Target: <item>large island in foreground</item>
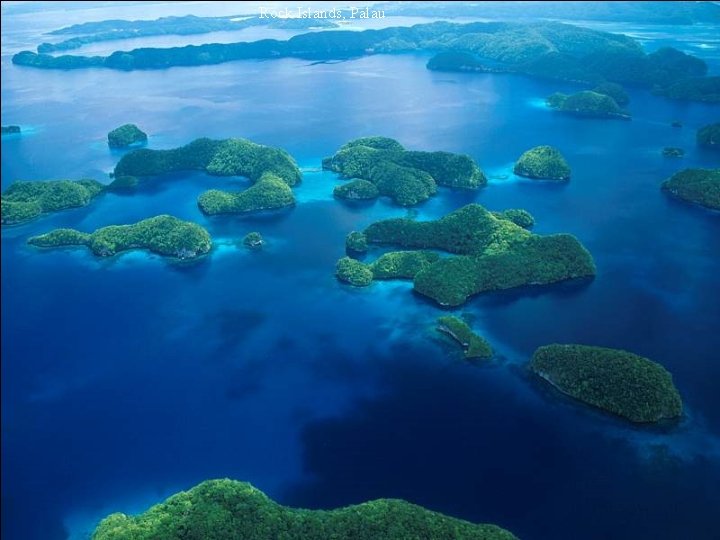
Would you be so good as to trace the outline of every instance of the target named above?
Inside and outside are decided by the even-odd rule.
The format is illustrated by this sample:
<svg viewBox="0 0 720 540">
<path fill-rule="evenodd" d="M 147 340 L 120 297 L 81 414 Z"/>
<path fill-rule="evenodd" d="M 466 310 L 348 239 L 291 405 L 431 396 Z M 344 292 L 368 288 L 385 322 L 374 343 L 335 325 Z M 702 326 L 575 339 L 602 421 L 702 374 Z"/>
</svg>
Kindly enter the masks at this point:
<svg viewBox="0 0 720 540">
<path fill-rule="evenodd" d="M 465 540 L 515 540 L 514 534 L 497 526 L 488 524 L 475 524 L 428 510 L 401 500 L 381 499 L 334 510 L 309 510 L 289 508 L 272 501 L 263 492 L 244 482 L 223 479 L 206 481 L 187 491 L 178 493 L 136 517 L 115 513 L 102 520 L 93 534 L 93 540 L 155 540 L 159 539 L 246 540 L 267 540 L 272 539 L 295 540 L 395 540 L 408 539 L 437 540 L 442 539 Z"/>
<path fill-rule="evenodd" d="M 661 189 L 672 196 L 681 200 L 699 205 L 714 210 L 720 210 L 720 169 L 686 169 L 676 173 L 661 184 Z"/>
</svg>

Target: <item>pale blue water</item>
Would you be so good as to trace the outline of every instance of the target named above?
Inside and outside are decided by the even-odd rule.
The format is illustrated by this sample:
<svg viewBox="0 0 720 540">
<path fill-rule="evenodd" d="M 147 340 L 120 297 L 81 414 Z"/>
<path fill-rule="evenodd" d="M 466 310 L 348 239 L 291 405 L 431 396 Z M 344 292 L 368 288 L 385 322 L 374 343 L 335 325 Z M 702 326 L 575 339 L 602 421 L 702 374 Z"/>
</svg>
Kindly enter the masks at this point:
<svg viewBox="0 0 720 540">
<path fill-rule="evenodd" d="M 136 122 L 150 134 L 150 148 L 170 148 L 202 136 L 239 136 L 285 148 L 309 171 L 350 138 L 376 133 L 397 138 L 409 148 L 469 152 L 490 175 L 511 175 L 475 193 L 444 190 L 418 210 L 420 218 L 435 218 L 474 200 L 494 210 L 521 206 L 536 215 L 538 233 L 571 232 L 594 254 L 599 274 L 593 282 L 479 296 L 462 308 L 502 357 L 489 366 L 470 365 L 433 333 L 433 322 L 442 311 L 412 292 L 410 283 L 380 283 L 361 291 L 342 286 L 332 277 L 335 260 L 343 255 L 344 234 L 379 219 L 408 213 L 385 202 L 349 207 L 332 199 L 333 174 L 306 171 L 296 208 L 273 216 L 207 219 L 196 209 L 196 196 L 208 187 L 241 187 L 243 180 L 211 178 L 199 173 L 172 175 L 135 196 L 105 195 L 93 205 L 2 230 L 2 533 L 8 539 L 82 538 L 98 519 L 111 511 L 139 512 L 173 492 L 214 476 L 249 480 L 281 503 L 311 507 L 333 507 L 379 497 L 398 497 L 470 520 L 495 522 L 528 539 L 627 538 L 716 538 L 720 536 L 720 400 L 715 383 L 720 377 L 720 215 L 667 199 L 658 189 L 662 180 L 681 167 L 718 165 L 718 158 L 695 148 L 695 128 L 720 117 L 719 107 L 668 101 L 632 91 L 632 122 L 579 120 L 554 114 L 538 104 L 550 93 L 573 88 L 519 77 L 432 73 L 424 68 L 427 56 L 381 56 L 322 66 L 294 60 L 125 73 L 102 70 L 52 72 L 12 67 L 4 36 L 37 42 L 31 20 L 3 30 L 2 121 L 33 128 L 31 133 L 2 140 L 2 187 L 17 179 L 103 177 L 123 154 L 106 149 L 105 133 L 123 122 Z M 570 402 L 530 378 L 522 367 L 537 346 L 552 342 L 577 342 L 625 348 L 657 360 L 671 371 L 685 400 L 687 415 L 678 425 L 639 429 Z M 216 240 L 212 255 L 195 266 L 178 265 L 139 252 L 104 261 L 78 250 L 40 252 L 25 245 L 27 237 L 64 225 L 88 231 L 108 224 L 133 222 L 163 212 L 204 224 Z M 573 180 L 563 187 L 516 180 L 509 171 L 520 152 L 539 143 L 559 146 L 573 167 Z M 253 229 L 267 237 L 268 249 L 250 254 L 234 242 Z M 681 161 L 661 158 L 662 146 L 682 146 L 688 154 Z M 681 130 L 668 126 L 675 118 L 685 122 Z"/>
</svg>

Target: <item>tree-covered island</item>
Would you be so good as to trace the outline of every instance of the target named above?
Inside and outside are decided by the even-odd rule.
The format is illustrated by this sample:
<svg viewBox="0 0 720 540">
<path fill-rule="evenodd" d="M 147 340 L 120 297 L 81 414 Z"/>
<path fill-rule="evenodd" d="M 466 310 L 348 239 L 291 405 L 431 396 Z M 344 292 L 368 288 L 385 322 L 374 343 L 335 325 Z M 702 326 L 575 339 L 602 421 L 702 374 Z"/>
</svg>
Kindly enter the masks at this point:
<svg viewBox="0 0 720 540">
<path fill-rule="evenodd" d="M 714 210 L 720 210 L 720 169 L 686 169 L 676 173 L 661 184 L 661 189 L 667 193 L 681 200 L 699 205 Z"/>
<path fill-rule="evenodd" d="M 702 127 L 696 132 L 696 140 L 698 145 L 704 148 L 716 150 L 716 151 L 720 150 L 720 122 L 717 123 L 709 124 Z"/>
<path fill-rule="evenodd" d="M 529 365 L 530 370 L 566 394 L 584 402 L 637 423 L 646 423 L 681 417 L 682 412 L 682 400 L 672 381 L 672 376 L 660 365 L 646 358 L 621 350 L 580 345 L 562 345 L 555 344 L 541 347 L 536 350 Z"/>
<path fill-rule="evenodd" d="M 448 335 L 458 343 L 463 349 L 465 357 L 469 359 L 475 358 L 484 360 L 492 358 L 493 353 L 492 348 L 485 339 L 473 332 L 469 325 L 459 318 L 454 316 L 444 316 L 437 319 L 437 331 Z"/>
<path fill-rule="evenodd" d="M 33 219 L 43 214 L 55 212 L 67 209 L 86 206 L 96 197 L 104 192 L 104 186 L 95 180 L 89 179 L 76 180 L 20 181 L 13 182 L 2 194 L 0 198 L 2 221 L 3 225 L 19 224 Z"/>
<path fill-rule="evenodd" d="M 560 93 L 553 94 L 547 98 L 546 102 L 549 107 L 557 111 L 573 115 L 585 117 L 606 118 L 615 118 L 627 120 L 631 118 L 630 114 L 619 106 L 613 98 L 609 95 L 592 91 L 582 91 L 574 94 L 568 95 Z"/>
<path fill-rule="evenodd" d="M 533 179 L 557 181 L 566 181 L 570 179 L 571 169 L 559 150 L 551 146 L 538 146 L 527 151 L 522 154 L 514 166 L 514 174 Z"/>
<path fill-rule="evenodd" d="M 107 136 L 108 140 L 108 145 L 112 148 L 125 148 L 135 144 L 142 144 L 147 142 L 147 134 L 141 130 L 134 124 L 125 124 L 110 131 Z"/>
<path fill-rule="evenodd" d="M 43 248 L 50 248 L 76 246 L 87 246 L 96 256 L 103 257 L 112 256 L 120 252 L 137 249 L 146 249 L 161 256 L 183 259 L 191 259 L 199 257 L 209 252 L 212 246 L 212 241 L 208 232 L 201 226 L 191 222 L 184 221 L 169 215 L 161 215 L 128 225 L 116 225 L 103 227 L 91 233 L 85 233 L 72 229 L 57 229 L 48 233 L 28 239 L 28 244 Z"/>
</svg>

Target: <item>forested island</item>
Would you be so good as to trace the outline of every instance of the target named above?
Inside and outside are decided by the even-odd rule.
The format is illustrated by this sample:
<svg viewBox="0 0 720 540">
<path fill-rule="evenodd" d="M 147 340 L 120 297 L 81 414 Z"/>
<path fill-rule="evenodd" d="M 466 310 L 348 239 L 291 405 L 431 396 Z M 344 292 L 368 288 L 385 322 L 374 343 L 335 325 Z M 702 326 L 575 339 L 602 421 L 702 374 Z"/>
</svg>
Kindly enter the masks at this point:
<svg viewBox="0 0 720 540">
<path fill-rule="evenodd" d="M 675 174 L 662 183 L 661 187 L 663 191 L 681 200 L 699 205 L 714 210 L 720 210 L 720 169 L 685 169 Z"/>
<path fill-rule="evenodd" d="M 426 200 L 437 192 L 437 186 L 473 189 L 486 185 L 487 181 L 484 174 L 468 155 L 442 152 L 408 151 L 398 141 L 385 137 L 364 137 L 349 142 L 342 147 L 331 157 L 324 159 L 322 165 L 324 169 L 339 173 L 344 177 L 361 179 L 373 184 L 379 194 L 390 197 L 394 202 L 402 206 L 411 206 Z M 337 187 L 335 195 L 344 198 L 369 198 L 351 194 L 372 195 L 373 191 L 368 185 L 355 182 L 348 188 Z"/>
<path fill-rule="evenodd" d="M 361 233 L 352 232 L 345 246 L 390 245 L 405 249 L 438 250 L 449 252 L 452 256 L 437 257 L 436 253 L 421 250 L 422 260 L 412 259 L 403 251 L 391 256 L 401 258 L 398 267 L 407 270 L 384 278 L 399 277 L 408 278 L 412 276 L 415 290 L 444 306 L 459 306 L 471 296 L 483 292 L 532 285 L 543 285 L 576 278 L 595 276 L 595 266 L 591 255 L 574 236 L 566 234 L 543 236 L 530 233 L 510 220 L 497 217 L 478 204 L 470 204 L 435 221 L 418 221 L 407 218 L 394 218 L 373 223 Z M 376 269 L 382 257 L 373 263 L 367 264 L 345 256 L 338 263 L 336 274 L 340 280 L 359 286 L 369 285 L 375 277 Z M 405 264 L 411 259 L 414 264 Z"/>
<path fill-rule="evenodd" d="M 516 175 L 539 180 L 561 181 L 566 181 L 570 179 L 571 169 L 558 149 L 550 146 L 538 146 L 523 153 L 515 164 L 513 171 Z M 518 218 L 526 220 L 526 215 Z"/>
<path fill-rule="evenodd" d="M 134 124 L 125 124 L 109 132 L 107 136 L 108 140 L 108 145 L 112 148 L 125 148 L 135 144 L 141 144 L 147 142 L 147 134 L 141 130 Z"/>
<path fill-rule="evenodd" d="M 672 381 L 672 376 L 660 365 L 646 358 L 621 350 L 580 345 L 561 345 L 556 344 L 537 348 L 529 365 L 531 370 L 564 393 L 584 402 L 637 423 L 656 422 L 663 419 L 674 419 L 682 415 L 682 400 Z"/>
<path fill-rule="evenodd" d="M 583 117 L 630 119 L 631 115 L 619 106 L 617 102 L 609 95 L 593 91 L 583 91 L 570 95 L 559 93 L 553 94 L 547 98 L 546 102 L 549 107 L 557 111 Z"/>
<path fill-rule="evenodd" d="M 701 127 L 696 134 L 696 140 L 698 145 L 707 149 L 720 150 L 720 122 Z"/>
<path fill-rule="evenodd" d="M 177 171 L 200 170 L 219 176 L 245 176 L 254 184 L 243 192 L 231 193 L 218 190 L 210 190 L 200 195 L 198 205 L 203 212 L 210 215 L 229 213 L 241 213 L 282 208 L 296 204 L 291 187 L 301 182 L 301 173 L 293 158 L 284 150 L 257 144 L 245 139 L 213 140 L 202 137 L 182 147 L 169 150 L 137 149 L 123 156 L 116 166 L 114 172 L 114 178 L 158 176 Z"/>
<path fill-rule="evenodd" d="M 473 332 L 469 325 L 459 318 L 454 316 L 444 316 L 437 319 L 437 331 L 448 335 L 458 343 L 463 349 L 465 358 L 486 360 L 491 358 L 493 354 L 492 348 L 485 339 Z"/>
<path fill-rule="evenodd" d="M 92 200 L 104 191 L 104 186 L 95 180 L 89 179 L 75 180 L 19 181 L 12 183 L 2 194 L 0 199 L 2 220 L 3 225 L 19 224 L 33 219 L 43 214 L 89 205 Z"/>
<path fill-rule="evenodd" d="M 28 239 L 29 244 L 37 247 L 48 248 L 75 246 L 87 246 L 96 256 L 103 257 L 112 256 L 120 252 L 137 249 L 146 249 L 159 255 L 181 259 L 192 259 L 208 253 L 212 246 L 212 240 L 208 232 L 201 226 L 191 222 L 183 221 L 170 215 L 161 215 L 129 225 L 116 225 L 103 227 L 91 233 L 85 233 L 72 229 L 57 229 L 48 233 Z"/>
<path fill-rule="evenodd" d="M 245 59 L 273 59 L 287 57 L 322 60 L 354 58 L 371 54 L 433 51 L 441 54 L 450 51 L 465 53 L 472 56 L 433 58 L 427 68 L 448 70 L 454 65 L 460 72 L 489 63 L 494 70 L 580 83 L 596 86 L 607 81 L 637 85 L 663 93 L 667 90 L 668 97 L 707 101 L 714 100 L 713 78 L 706 78 L 707 66 L 702 60 L 672 48 L 665 48 L 646 54 L 638 41 L 630 37 L 554 22 L 479 22 L 464 24 L 436 22 L 407 27 L 393 27 L 376 30 L 318 32 L 302 34 L 285 41 L 267 39 L 258 41 L 165 48 L 141 48 L 128 51 L 117 51 L 108 56 L 54 56 L 27 51 L 17 53 L 12 60 L 15 64 L 46 69 L 71 69 L 97 67 L 123 70 L 146 69 L 162 69 L 174 66 L 207 65 Z"/>
<path fill-rule="evenodd" d="M 93 540 L 140 540 L 182 538 L 196 538 L 206 540 L 265 540 L 273 538 L 288 540 L 391 540 L 417 538 L 430 539 L 451 538 L 455 540 L 515 540 L 514 534 L 494 525 L 472 523 L 440 514 L 398 499 L 381 499 L 334 510 L 308 510 L 285 507 L 269 499 L 264 493 L 245 482 L 222 479 L 206 481 L 187 491 L 177 493 L 165 501 L 134 517 L 119 513 L 112 514 L 101 521 L 93 535 Z"/>
<path fill-rule="evenodd" d="M 1 126 L 1 134 L 17 134 L 21 133 L 21 129 L 20 126 L 16 125 L 10 125 L 6 126 Z"/>
</svg>

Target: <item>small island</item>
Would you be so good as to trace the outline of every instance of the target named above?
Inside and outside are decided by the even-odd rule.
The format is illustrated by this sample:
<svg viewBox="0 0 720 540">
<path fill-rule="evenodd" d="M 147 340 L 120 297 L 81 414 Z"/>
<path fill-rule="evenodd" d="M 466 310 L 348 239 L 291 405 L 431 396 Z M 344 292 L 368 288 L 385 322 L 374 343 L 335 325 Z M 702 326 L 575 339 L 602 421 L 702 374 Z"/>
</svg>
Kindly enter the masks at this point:
<svg viewBox="0 0 720 540">
<path fill-rule="evenodd" d="M 493 354 L 492 349 L 485 339 L 473 332 L 471 328 L 460 318 L 452 316 L 438 317 L 437 324 L 438 322 L 437 331 L 448 335 L 460 344 L 464 351 L 465 358 L 471 359 L 474 358 L 486 360 L 491 358 Z"/>
<path fill-rule="evenodd" d="M 720 169 L 685 169 L 675 174 L 661 184 L 661 189 L 667 193 L 681 200 L 699 205 L 714 210 L 720 210 Z"/>
<path fill-rule="evenodd" d="M 720 122 L 701 127 L 697 132 L 696 137 L 697 144 L 701 147 L 718 151 L 720 148 Z"/>
<path fill-rule="evenodd" d="M 683 126 L 683 125 L 682 121 L 678 120 L 673 120 L 670 125 L 674 128 L 682 128 Z"/>
<path fill-rule="evenodd" d="M 346 200 L 368 200 L 375 199 L 381 194 L 375 184 L 367 180 L 357 179 L 335 187 L 333 191 L 334 197 Z"/>
<path fill-rule="evenodd" d="M 574 94 L 568 95 L 560 93 L 553 94 L 547 98 L 547 104 L 550 108 L 563 113 L 584 117 L 599 118 L 614 118 L 627 120 L 631 119 L 630 113 L 620 107 L 611 96 L 593 91 L 582 91 Z"/>
<path fill-rule="evenodd" d="M 9 134 L 20 134 L 21 130 L 20 126 L 16 125 L 9 125 L 7 126 L 1 126 L 1 133 L 2 135 Z"/>
<path fill-rule="evenodd" d="M 554 344 L 541 347 L 536 350 L 529 365 L 530 370 L 569 396 L 636 423 L 649 423 L 682 416 L 682 400 L 672 381 L 672 376 L 660 365 L 646 358 L 621 350 L 580 345 L 564 345 Z"/>
<path fill-rule="evenodd" d="M 137 145 L 147 143 L 147 134 L 142 131 L 134 124 L 125 124 L 109 132 L 107 136 L 108 140 L 108 145 L 112 148 L 126 148 L 132 145 Z"/>
<path fill-rule="evenodd" d="M 365 264 L 350 257 L 345 256 L 338 260 L 336 267 L 336 277 L 342 282 L 358 287 L 364 287 L 370 285 L 373 279 L 373 274 L 371 269 Z"/>
<path fill-rule="evenodd" d="M 20 181 L 13 182 L 2 194 L 0 200 L 3 225 L 8 225 L 24 223 L 44 214 L 88 205 L 96 197 L 104 192 L 104 185 L 92 179 L 77 180 Z"/>
<path fill-rule="evenodd" d="M 243 245 L 249 249 L 255 250 L 262 248 L 265 242 L 262 236 L 259 232 L 249 232 L 243 239 Z"/>
<path fill-rule="evenodd" d="M 551 146 L 538 146 L 527 151 L 522 154 L 514 166 L 514 172 L 516 175 L 538 180 L 565 181 L 570 179 L 571 171 L 569 166 L 559 150 Z"/>
<path fill-rule="evenodd" d="M 381 499 L 334 510 L 309 510 L 286 507 L 271 500 L 265 494 L 248 483 L 224 479 L 206 481 L 187 491 L 180 492 L 135 517 L 116 512 L 102 520 L 93 533 L 92 540 L 137 540 L 193 538 L 208 540 L 266 540 L 271 539 L 296 540 L 392 540 L 416 538 L 421 539 L 488 540 L 515 540 L 515 536 L 508 531 L 492 524 L 475 524 L 448 516 L 396 499 Z"/>
<path fill-rule="evenodd" d="M 379 195 L 390 197 L 397 205 L 410 206 L 423 202 L 435 194 L 438 186 L 473 189 L 486 185 L 487 179 L 472 159 L 466 155 L 441 152 L 407 151 L 398 141 L 390 138 L 377 136 L 360 138 L 347 143 L 332 156 L 323 160 L 323 168 L 338 173 L 343 177 L 360 179 L 366 182 L 362 184 L 362 193 L 370 195 L 376 193 L 367 184 L 372 184 Z M 346 198 L 349 193 L 360 193 L 358 180 L 354 180 L 348 188 L 339 187 L 341 197 Z"/>
<path fill-rule="evenodd" d="M 368 249 L 367 239 L 364 233 L 357 231 L 353 231 L 347 235 L 346 240 L 346 250 L 351 252 L 362 253 L 366 252 Z"/>
<path fill-rule="evenodd" d="M 162 256 L 180 259 L 193 259 L 208 253 L 213 245 L 208 232 L 201 226 L 191 222 L 183 221 L 170 215 L 161 215 L 129 225 L 116 225 L 103 227 L 91 233 L 85 233 L 71 229 L 57 229 L 48 233 L 30 238 L 28 244 L 43 248 L 52 248 L 74 246 L 87 246 L 97 257 L 108 257 L 124 251 L 139 249 L 145 249 Z"/>
<path fill-rule="evenodd" d="M 662 149 L 661 153 L 663 157 L 674 158 L 679 158 L 684 157 L 685 153 L 682 148 L 674 147 L 666 147 Z"/>
</svg>

